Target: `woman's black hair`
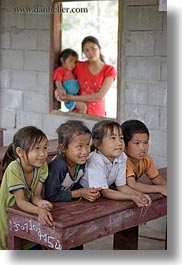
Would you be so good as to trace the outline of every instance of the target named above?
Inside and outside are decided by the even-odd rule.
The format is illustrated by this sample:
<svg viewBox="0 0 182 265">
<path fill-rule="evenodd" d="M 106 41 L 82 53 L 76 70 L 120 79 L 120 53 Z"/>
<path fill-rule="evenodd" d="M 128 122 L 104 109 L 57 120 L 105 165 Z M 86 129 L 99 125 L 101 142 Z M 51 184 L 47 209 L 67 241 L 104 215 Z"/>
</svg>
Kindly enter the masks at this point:
<svg viewBox="0 0 182 265">
<path fill-rule="evenodd" d="M 27 156 L 28 152 L 34 148 L 36 144 L 40 143 L 44 138 L 47 139 L 47 136 L 39 129 L 33 126 L 27 126 L 22 128 L 16 132 L 13 138 L 13 142 L 9 145 L 3 158 L 2 163 L 3 171 L 5 171 L 5 170 L 11 161 L 15 160 L 19 157 L 18 156 L 16 152 L 16 148 L 19 147 L 26 153 Z"/>
<path fill-rule="evenodd" d="M 95 44 L 99 47 L 100 51 L 100 60 L 105 63 L 104 57 L 101 53 L 101 46 L 98 40 L 98 39 L 93 36 L 89 36 L 85 37 L 82 41 L 81 45 L 82 51 L 83 52 L 84 47 L 87 42 L 91 42 Z"/>
<path fill-rule="evenodd" d="M 68 121 L 62 124 L 58 127 L 56 131 L 58 135 L 58 143 L 63 145 L 63 148 L 67 149 L 74 135 L 78 135 L 89 134 L 91 135 L 91 131 L 89 129 L 82 121 L 76 120 L 68 120 Z M 61 153 L 61 150 L 60 151 Z"/>
<path fill-rule="evenodd" d="M 56 66 L 57 67 L 62 66 L 61 60 L 61 58 L 64 62 L 70 55 L 76 58 L 77 60 L 78 58 L 78 53 L 74 50 L 69 48 L 64 50 L 59 54 L 58 59 Z"/>
<path fill-rule="evenodd" d="M 92 130 L 92 140 L 97 140 L 99 146 L 102 142 L 104 137 L 107 135 L 108 131 L 112 134 L 114 133 L 114 129 L 116 128 L 117 129 L 119 134 L 122 133 L 121 127 L 120 124 L 114 121 L 110 120 L 104 120 L 97 122 L 94 126 Z M 94 142 L 91 146 L 91 151 L 94 151 L 96 148 L 94 144 Z"/>
<path fill-rule="evenodd" d="M 142 122 L 138 120 L 128 120 L 124 122 L 121 125 L 122 130 L 125 144 L 127 146 L 129 141 L 131 140 L 134 134 L 140 134 L 145 133 L 149 136 L 150 136 L 149 131 L 145 124 Z"/>
</svg>

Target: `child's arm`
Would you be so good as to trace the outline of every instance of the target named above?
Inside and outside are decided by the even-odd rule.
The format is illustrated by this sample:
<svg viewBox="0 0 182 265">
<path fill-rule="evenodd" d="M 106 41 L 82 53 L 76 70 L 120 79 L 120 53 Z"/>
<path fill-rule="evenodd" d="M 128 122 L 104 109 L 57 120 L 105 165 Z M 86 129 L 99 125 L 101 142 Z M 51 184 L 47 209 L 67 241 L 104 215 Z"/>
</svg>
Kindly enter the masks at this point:
<svg viewBox="0 0 182 265">
<path fill-rule="evenodd" d="M 58 80 L 56 80 L 55 83 L 56 87 L 55 94 L 55 98 L 59 101 L 61 101 L 61 97 L 64 96 L 66 96 L 66 92 L 62 85 L 62 83 Z"/>
<path fill-rule="evenodd" d="M 130 188 L 125 185 L 123 186 L 119 186 L 118 185 L 117 190 L 107 189 L 103 189 L 101 192 L 103 196 L 104 197 L 109 199 L 120 200 L 131 200 L 139 207 L 147 206 L 151 204 L 151 200 L 149 196 L 145 194 L 139 193 L 135 191 L 130 189 Z"/>
<path fill-rule="evenodd" d="M 75 190 L 71 191 L 72 198 L 83 198 L 87 200 L 92 202 L 96 200 L 100 197 L 100 191 L 99 193 L 100 189 L 98 188 L 82 188 Z"/>
<path fill-rule="evenodd" d="M 26 200 L 25 198 L 23 189 L 17 189 L 19 190 L 15 190 L 13 193 L 15 197 L 16 203 L 17 205 L 20 209 L 30 213 L 33 213 L 38 215 L 38 221 L 43 225 L 47 225 L 52 226 L 52 221 L 53 221 L 51 213 L 47 210 L 43 208 L 41 208 L 35 205 L 34 204 L 27 201 Z"/>
<path fill-rule="evenodd" d="M 160 193 L 166 196 L 167 196 L 167 189 L 165 184 L 160 184 L 160 185 L 158 184 L 154 185 L 148 184 L 137 182 L 136 181 L 134 177 L 132 176 L 128 177 L 127 178 L 127 185 L 132 188 L 141 192 L 148 193 Z M 155 184 L 153 179 L 153 184 Z"/>
<path fill-rule="evenodd" d="M 49 212 L 53 207 L 52 203 L 46 200 L 43 200 L 42 197 L 41 193 L 42 191 L 43 183 L 42 183 L 39 181 L 37 185 L 33 195 L 32 198 L 32 202 L 39 207 L 44 208 L 46 208 Z"/>
<path fill-rule="evenodd" d="M 89 94 L 88 94 L 77 96 L 72 95 L 68 94 L 66 96 L 62 96 L 61 99 L 64 101 L 68 101 L 85 102 L 91 102 L 99 100 L 103 98 L 109 90 L 113 82 L 114 78 L 112 77 L 106 77 L 100 89 L 96 92 Z"/>
</svg>

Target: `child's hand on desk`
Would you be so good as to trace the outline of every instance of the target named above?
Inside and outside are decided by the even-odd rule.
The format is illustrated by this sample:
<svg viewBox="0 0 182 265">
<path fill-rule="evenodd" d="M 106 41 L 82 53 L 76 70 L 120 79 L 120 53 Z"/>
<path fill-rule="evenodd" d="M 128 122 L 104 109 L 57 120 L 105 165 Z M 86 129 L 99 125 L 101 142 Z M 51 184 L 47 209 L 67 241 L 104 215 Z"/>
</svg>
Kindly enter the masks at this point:
<svg viewBox="0 0 182 265">
<path fill-rule="evenodd" d="M 42 225 L 47 225 L 52 226 L 53 219 L 51 214 L 48 210 L 43 208 L 39 208 L 38 218 L 38 222 Z"/>
<path fill-rule="evenodd" d="M 82 188 L 81 191 L 81 197 L 82 197 L 87 200 L 91 202 L 95 201 L 96 200 L 100 197 L 100 189 L 98 188 Z"/>
<path fill-rule="evenodd" d="M 135 202 L 138 207 L 149 206 L 151 205 L 152 201 L 149 195 L 143 193 L 139 193 L 137 194 L 136 194 L 132 196 L 132 200 Z"/>
<path fill-rule="evenodd" d="M 37 206 L 41 208 L 44 208 L 49 211 L 53 208 L 52 202 L 51 204 L 49 201 L 45 200 L 40 200 L 37 204 Z"/>
<path fill-rule="evenodd" d="M 161 185 L 161 189 L 160 193 L 165 196 L 167 196 L 167 185 Z"/>
</svg>

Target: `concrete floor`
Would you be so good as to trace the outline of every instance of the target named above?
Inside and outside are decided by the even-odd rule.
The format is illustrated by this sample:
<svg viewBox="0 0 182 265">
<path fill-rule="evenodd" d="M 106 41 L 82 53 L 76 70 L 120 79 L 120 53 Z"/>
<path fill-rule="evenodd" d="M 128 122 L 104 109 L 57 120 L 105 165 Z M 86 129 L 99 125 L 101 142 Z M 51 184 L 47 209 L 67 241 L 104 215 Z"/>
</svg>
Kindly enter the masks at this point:
<svg viewBox="0 0 182 265">
<path fill-rule="evenodd" d="M 165 230 L 163 229 L 160 231 L 152 229 L 148 226 L 144 224 L 139 227 L 139 250 L 164 250 L 165 244 Z M 109 236 L 104 237 L 88 243 L 84 245 L 84 250 L 112 250 L 113 248 L 113 235 L 109 235 Z"/>
</svg>

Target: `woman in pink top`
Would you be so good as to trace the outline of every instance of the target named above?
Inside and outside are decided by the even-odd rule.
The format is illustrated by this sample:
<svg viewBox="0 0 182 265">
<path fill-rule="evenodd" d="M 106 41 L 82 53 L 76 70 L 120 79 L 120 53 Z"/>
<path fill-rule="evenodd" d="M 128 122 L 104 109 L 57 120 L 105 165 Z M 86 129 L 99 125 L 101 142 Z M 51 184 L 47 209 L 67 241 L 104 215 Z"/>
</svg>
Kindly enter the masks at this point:
<svg viewBox="0 0 182 265">
<path fill-rule="evenodd" d="M 105 101 L 104 97 L 110 88 L 116 76 L 116 71 L 114 67 L 110 65 L 105 64 L 105 62 L 101 53 L 101 47 L 98 40 L 92 36 L 88 36 L 83 39 L 82 44 L 82 52 L 86 55 L 87 61 L 78 61 L 74 70 L 74 73 L 80 85 L 80 89 L 79 96 L 75 96 L 68 94 L 60 97 L 59 100 L 68 101 L 85 102 L 87 105 L 87 114 L 102 116 L 106 116 L 105 105 Z"/>
</svg>

